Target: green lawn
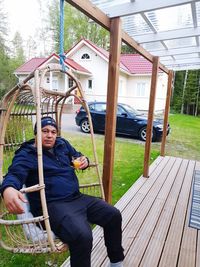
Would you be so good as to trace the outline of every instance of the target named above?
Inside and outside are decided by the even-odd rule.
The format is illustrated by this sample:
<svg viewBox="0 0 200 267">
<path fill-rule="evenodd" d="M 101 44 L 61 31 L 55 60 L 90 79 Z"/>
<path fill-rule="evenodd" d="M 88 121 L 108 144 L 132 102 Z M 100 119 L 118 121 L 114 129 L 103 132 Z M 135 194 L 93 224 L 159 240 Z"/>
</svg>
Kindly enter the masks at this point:
<svg viewBox="0 0 200 267">
<path fill-rule="evenodd" d="M 169 117 L 169 122 L 171 126 L 171 132 L 167 139 L 166 148 L 166 155 L 174 156 L 183 158 L 192 159 L 200 161 L 200 117 L 194 117 L 189 115 L 171 114 Z M 159 147 L 157 143 L 152 145 L 152 148 L 159 149 Z"/>
<path fill-rule="evenodd" d="M 144 143 L 134 139 L 117 137 L 115 148 L 115 159 L 113 179 L 113 205 L 118 200 L 137 179 L 141 175 L 143 167 Z M 167 139 L 166 150 L 166 155 L 175 156 L 192 159 L 200 160 L 200 118 L 195 118 L 191 116 L 181 115 L 171 115 L 169 120 L 172 130 Z M 28 267 L 49 266 L 47 263 L 50 258 L 48 254 L 47 256 L 41 255 L 20 255 L 12 254 L 1 249 L 0 250 L 0 267 L 13 267 L 17 266 L 22 267 Z M 64 136 L 79 150 L 90 157 L 91 157 L 90 139 L 89 135 L 70 134 Z M 97 149 L 100 165 L 102 165 L 103 158 L 104 136 L 102 135 L 97 135 L 96 138 Z M 152 143 L 151 160 L 152 161 L 159 155 L 160 143 Z M 64 262 L 65 255 L 57 256 L 56 254 L 55 259 L 50 260 L 57 262 L 58 267 L 63 260 Z"/>
</svg>

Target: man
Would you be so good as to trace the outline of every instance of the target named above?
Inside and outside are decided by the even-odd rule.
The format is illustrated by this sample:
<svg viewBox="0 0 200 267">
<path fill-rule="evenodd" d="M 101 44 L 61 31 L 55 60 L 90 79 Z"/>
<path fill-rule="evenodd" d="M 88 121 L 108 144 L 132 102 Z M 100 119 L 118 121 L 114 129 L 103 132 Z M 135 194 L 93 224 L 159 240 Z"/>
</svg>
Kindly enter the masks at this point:
<svg viewBox="0 0 200 267">
<path fill-rule="evenodd" d="M 121 267 L 124 258 L 123 251 L 121 244 L 121 215 L 119 210 L 100 199 L 80 193 L 78 181 L 72 162 L 73 158 L 77 158 L 80 162 L 79 169 L 83 170 L 87 168 L 89 164 L 88 159 L 72 147 L 69 142 L 62 138 L 57 136 L 57 125 L 54 119 L 50 117 L 43 117 L 41 121 L 42 131 L 43 162 L 45 186 L 45 191 L 51 227 L 54 233 L 65 243 L 69 245 L 71 267 L 91 267 L 92 233 L 90 223 L 102 226 L 104 230 L 104 237 L 108 255 L 110 259 L 110 266 L 115 267 Z M 16 152 L 12 164 L 9 168 L 1 187 L 1 193 L 4 199 L 5 204 L 9 212 L 19 214 L 24 213 L 22 202 L 27 202 L 20 190 L 24 184 L 28 187 L 38 183 L 38 173 L 37 150 L 36 138 L 24 143 Z M 30 210 L 35 217 L 41 215 L 41 206 L 39 192 L 28 193 L 28 198 L 30 206 Z M 37 129 L 35 124 L 34 134 L 37 135 Z"/>
</svg>

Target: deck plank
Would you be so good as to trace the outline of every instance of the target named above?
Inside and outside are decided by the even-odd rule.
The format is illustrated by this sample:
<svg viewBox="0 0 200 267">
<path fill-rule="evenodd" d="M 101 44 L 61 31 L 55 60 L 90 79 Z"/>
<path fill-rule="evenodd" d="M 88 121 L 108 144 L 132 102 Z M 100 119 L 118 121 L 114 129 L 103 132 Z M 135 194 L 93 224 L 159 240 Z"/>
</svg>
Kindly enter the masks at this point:
<svg viewBox="0 0 200 267">
<path fill-rule="evenodd" d="M 191 267 L 195 267 L 196 265 L 195 260 L 196 262 L 196 250 L 198 238 L 197 233 L 197 229 L 196 229 L 189 227 L 189 222 L 191 206 L 192 198 L 192 190 L 190 190 L 190 200 L 188 204 L 187 215 L 187 217 L 185 223 L 183 235 L 180 252 L 178 264 L 178 267 L 186 267 L 190 266 Z M 200 167 L 200 166 L 196 165 L 194 170 L 198 170 Z"/>
<path fill-rule="evenodd" d="M 184 159 L 172 157 L 158 157 L 150 167 L 150 174 L 149 178 L 140 177 L 136 182 L 117 203 L 115 206 L 122 212 L 123 221 L 122 225 L 123 235 L 123 246 L 125 250 L 125 254 L 124 267 L 191 267 L 200 267 L 200 231 L 199 231 L 188 226 L 189 217 L 191 206 L 191 188 L 194 169 L 200 169 L 200 162 Z M 94 242 L 91 261 L 91 267 L 108 266 L 108 260 L 104 243 L 102 227 L 96 227 L 93 231 Z M 61 267 L 70 267 L 68 258 Z"/>
<path fill-rule="evenodd" d="M 165 244 L 159 265 L 159 267 L 176 267 L 177 265 L 177 261 L 179 253 L 182 236 L 184 224 L 187 208 L 189 196 L 191 188 L 191 184 L 195 163 L 194 161 L 190 161 L 187 169 L 184 181 L 180 195 L 178 197 L 178 201 L 176 207 L 167 238 L 166 239 Z"/>
<path fill-rule="evenodd" d="M 197 245 L 196 260 L 196 267 L 200 267 L 200 230 L 198 230 L 197 233 Z M 200 170 L 200 162 L 196 162 L 196 165 L 195 170 Z"/>
<path fill-rule="evenodd" d="M 145 252 L 148 243 L 152 235 L 153 230 L 154 230 L 158 220 L 161 213 L 167 197 L 173 184 L 178 171 L 180 169 L 180 165 L 182 161 L 181 159 L 178 159 L 172 167 L 165 180 L 157 195 L 152 194 L 151 197 L 154 201 L 147 216 L 138 233 L 136 238 L 131 246 L 131 247 L 126 256 L 125 261 L 125 265 L 130 266 L 128 265 L 139 266 L 140 263 L 142 258 L 142 257 Z M 157 256 L 157 253 L 155 253 L 154 256 Z M 151 196 L 148 196 L 148 200 L 149 198 Z"/>
<path fill-rule="evenodd" d="M 159 190 L 160 183 L 162 183 L 166 177 L 165 169 L 168 170 L 173 164 L 175 160 L 174 158 L 167 158 L 162 161 L 154 171 L 150 177 L 151 178 L 146 178 L 145 177 L 146 181 L 143 185 L 138 191 L 136 195 L 130 200 L 129 204 L 126 209 L 122 210 L 122 214 L 123 220 L 122 224 L 123 236 L 123 245 L 126 254 L 126 248 L 128 248 L 132 242 L 135 237 L 140 226 L 146 215 L 145 210 L 147 212 L 151 203 L 147 196 L 150 190 Z M 97 267 L 101 266 L 106 266 L 108 260 L 106 257 L 107 254 L 103 241 L 98 248 L 94 248 L 92 254 L 92 266 Z M 163 173 L 163 180 L 158 178 L 160 177 L 161 173 Z M 137 220 L 131 218 L 135 217 L 133 216 L 137 216 Z M 145 202 L 143 201 L 145 198 Z M 140 178 L 144 179 L 143 177 Z M 156 186 L 153 185 L 156 184 Z M 157 193 L 152 193 L 155 194 Z"/>
<path fill-rule="evenodd" d="M 101 227 L 97 226 L 96 226 L 93 231 L 94 240 L 93 243 L 92 266 L 98 266 L 98 267 L 102 264 L 99 262 L 103 262 L 106 258 L 107 256 L 103 239 L 103 231 Z M 147 179 L 141 176 L 134 184 L 115 205 L 120 211 L 123 211 L 127 206 L 140 189 L 147 180 Z M 159 174 L 162 170 L 165 165 L 169 160 L 169 157 L 163 157 L 159 156 L 151 165 L 149 169 L 150 176 L 153 172 L 155 177 L 157 172 Z M 70 266 L 69 259 L 69 257 L 62 265 L 61 267 L 68 267 Z M 96 254 L 95 252 L 95 247 L 98 247 Z M 99 253 L 100 249 L 101 250 L 102 250 L 100 256 Z M 123 218 L 125 217 L 124 215 Z M 155 172 L 156 169 L 156 173 Z"/>
<path fill-rule="evenodd" d="M 200 231 L 198 231 L 198 236 L 197 245 L 196 260 L 196 267 L 200 267 Z"/>
<path fill-rule="evenodd" d="M 157 266 L 159 262 L 160 257 L 165 241 L 168 230 L 170 226 L 171 220 L 177 200 L 174 196 L 174 195 L 178 195 L 181 189 L 181 188 L 188 163 L 187 159 L 183 161 L 180 168 L 179 169 L 175 180 L 170 191 L 164 206 L 154 230 L 141 262 L 140 266 Z"/>
</svg>

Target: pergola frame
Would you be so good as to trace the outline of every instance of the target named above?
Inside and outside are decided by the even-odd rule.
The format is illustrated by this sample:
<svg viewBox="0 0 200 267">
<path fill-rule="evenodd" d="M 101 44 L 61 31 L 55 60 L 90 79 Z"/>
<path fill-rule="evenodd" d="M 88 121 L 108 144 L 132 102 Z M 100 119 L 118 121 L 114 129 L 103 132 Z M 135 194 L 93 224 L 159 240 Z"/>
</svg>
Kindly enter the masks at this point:
<svg viewBox="0 0 200 267">
<path fill-rule="evenodd" d="M 109 63 L 108 78 L 107 101 L 107 107 L 105 131 L 104 156 L 103 169 L 103 182 L 105 193 L 105 199 L 109 202 L 111 202 L 112 192 L 112 180 L 114 161 L 115 138 L 117 101 L 118 91 L 119 69 L 120 62 L 121 44 L 123 42 L 134 49 L 137 52 L 152 63 L 152 72 L 151 89 L 149 103 L 147 134 L 145 148 L 143 177 L 149 177 L 149 163 L 151 148 L 151 135 L 153 124 L 154 108 L 158 73 L 159 69 L 166 73 L 168 76 L 168 81 L 166 101 L 164 116 L 163 135 L 161 146 L 161 155 L 164 156 L 165 152 L 166 135 L 170 103 L 170 99 L 172 87 L 173 72 L 160 63 L 158 56 L 154 56 L 141 46 L 122 29 L 122 21 L 120 16 L 128 15 L 123 11 L 123 7 L 125 7 L 132 13 L 144 12 L 142 10 L 142 5 L 139 5 L 141 1 L 145 6 L 149 6 L 149 10 L 158 8 L 158 4 L 165 6 L 171 6 L 185 3 L 189 3 L 193 4 L 195 1 L 172 0 L 164 1 L 154 0 L 154 5 L 150 7 L 145 0 L 137 1 L 138 10 L 133 10 L 128 7 L 133 7 L 134 0 L 127 4 L 121 5 L 121 14 L 113 13 L 113 17 L 109 17 L 91 2 L 102 2 L 99 0 L 95 1 L 83 0 L 66 0 L 66 1 L 110 32 L 110 52 Z M 114 8 L 111 9 L 114 13 Z M 171 52 L 176 53 L 176 50 Z"/>
</svg>

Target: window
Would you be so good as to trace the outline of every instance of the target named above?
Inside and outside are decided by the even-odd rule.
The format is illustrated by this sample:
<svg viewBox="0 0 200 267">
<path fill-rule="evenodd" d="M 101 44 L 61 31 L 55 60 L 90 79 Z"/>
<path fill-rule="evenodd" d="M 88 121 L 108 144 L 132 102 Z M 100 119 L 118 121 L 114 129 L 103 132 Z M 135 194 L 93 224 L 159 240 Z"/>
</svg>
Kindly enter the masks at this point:
<svg viewBox="0 0 200 267">
<path fill-rule="evenodd" d="M 73 79 L 70 79 L 69 77 L 68 82 L 68 86 L 70 89 L 73 85 Z"/>
<path fill-rule="evenodd" d="M 102 103 L 97 103 L 99 104 L 95 104 L 95 111 L 100 112 L 106 112 L 106 104 Z"/>
<path fill-rule="evenodd" d="M 92 89 L 92 80 L 88 80 L 88 89 Z"/>
<path fill-rule="evenodd" d="M 53 78 L 52 83 L 52 87 L 53 91 L 57 91 L 58 89 L 58 82 L 57 78 Z"/>
<path fill-rule="evenodd" d="M 82 60 L 89 60 L 90 59 L 90 55 L 88 53 L 84 53 L 81 57 Z"/>
<path fill-rule="evenodd" d="M 140 97 L 144 97 L 146 93 L 145 90 L 146 92 L 145 88 L 146 90 L 146 83 L 142 82 L 138 83 L 137 82 L 136 95 L 136 96 Z"/>
<path fill-rule="evenodd" d="M 124 90 L 124 81 L 123 80 L 119 80 L 119 94 L 118 92 L 119 96 L 121 96 L 125 95 Z"/>
</svg>

